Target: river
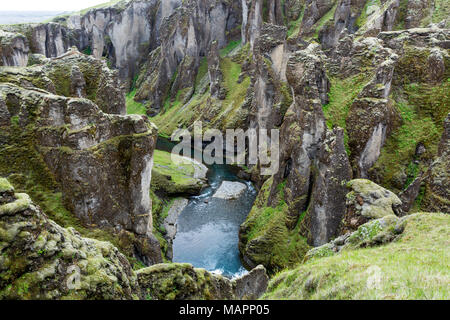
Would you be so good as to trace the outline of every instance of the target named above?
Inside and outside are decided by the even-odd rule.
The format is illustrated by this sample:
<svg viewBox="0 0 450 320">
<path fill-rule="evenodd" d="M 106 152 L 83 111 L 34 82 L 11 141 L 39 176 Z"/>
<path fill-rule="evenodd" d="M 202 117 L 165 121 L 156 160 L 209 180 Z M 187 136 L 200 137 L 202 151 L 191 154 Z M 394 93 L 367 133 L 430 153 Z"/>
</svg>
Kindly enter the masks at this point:
<svg viewBox="0 0 450 320">
<path fill-rule="evenodd" d="M 216 272 L 228 277 L 233 277 L 247 273 L 240 260 L 238 246 L 238 234 L 240 225 L 244 222 L 249 213 L 256 198 L 257 192 L 251 183 L 238 178 L 234 167 L 224 164 L 208 165 L 208 181 L 210 186 L 202 191 L 200 195 L 190 198 L 189 203 L 177 219 L 178 231 L 173 243 L 173 262 L 191 263 L 194 267 L 203 268 L 209 271 Z M 237 200 L 226 200 L 212 197 L 223 181 L 238 181 L 246 184 L 247 189 Z M 171 151 L 173 144 L 169 141 L 159 138 L 157 148 L 160 150 Z"/>
</svg>

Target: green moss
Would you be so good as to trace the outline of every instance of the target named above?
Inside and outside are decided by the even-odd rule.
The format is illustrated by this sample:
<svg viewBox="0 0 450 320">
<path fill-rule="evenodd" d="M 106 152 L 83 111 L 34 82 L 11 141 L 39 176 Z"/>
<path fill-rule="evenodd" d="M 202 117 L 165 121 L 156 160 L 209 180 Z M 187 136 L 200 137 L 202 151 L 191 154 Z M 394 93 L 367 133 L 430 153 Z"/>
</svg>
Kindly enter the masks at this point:
<svg viewBox="0 0 450 320">
<path fill-rule="evenodd" d="M 242 248 L 244 254 L 257 264 L 264 264 L 270 273 L 272 273 L 296 264 L 303 260 L 305 254 L 310 249 L 306 239 L 301 234 L 301 223 L 305 215 L 303 213 L 296 226 L 293 230 L 289 230 L 286 225 L 288 206 L 284 201 L 284 184 L 279 184 L 278 189 L 280 190 L 278 206 L 274 207 L 267 206 L 268 199 L 272 183 L 272 177 L 263 186 L 247 219 L 241 228 L 241 239 L 246 245 Z"/>
<path fill-rule="evenodd" d="M 67 97 L 71 97 L 71 81 L 70 79 L 71 69 L 69 64 L 55 64 L 48 73 L 48 76 L 52 81 L 55 87 L 56 94 Z"/>
<path fill-rule="evenodd" d="M 445 19 L 447 19 L 450 15 L 450 2 L 447 0 L 435 0 L 434 3 L 434 10 L 432 16 L 432 22 L 434 23 L 438 23 Z"/>
<path fill-rule="evenodd" d="M 305 9 L 304 5 L 301 12 L 297 20 L 289 22 L 287 34 L 288 38 L 293 38 L 297 37 L 300 31 L 301 24 L 303 19 Z"/>
<path fill-rule="evenodd" d="M 264 298 L 269 299 L 439 299 L 448 300 L 450 296 L 448 288 L 450 253 L 447 249 L 448 245 L 447 240 L 450 233 L 450 219 L 448 215 L 438 213 L 428 214 L 423 213 L 409 216 L 405 230 L 399 240 L 383 246 L 350 250 L 345 250 L 338 254 L 333 256 L 309 260 L 304 264 L 298 265 L 295 269 L 281 272 L 270 281 L 268 290 Z"/>
<path fill-rule="evenodd" d="M 10 192 L 14 190 L 14 189 L 7 179 L 0 177 L 0 192 Z"/>
<path fill-rule="evenodd" d="M 402 123 L 387 140 L 387 141 L 381 152 L 380 157 L 374 166 L 371 171 L 377 174 L 383 186 L 396 191 L 400 191 L 405 188 L 412 182 L 419 172 L 425 168 L 415 166 L 411 168 L 412 163 L 415 159 L 415 153 L 417 145 L 421 143 L 425 146 L 426 152 L 420 156 L 420 160 L 432 160 L 434 156 L 437 152 L 437 148 L 442 134 L 443 122 L 446 116 L 450 111 L 450 82 L 447 81 L 437 86 L 431 86 L 424 84 L 413 84 L 405 86 L 406 101 L 402 96 L 397 96 L 395 105 L 402 118 Z M 398 174 L 403 172 L 408 176 L 405 184 L 399 184 Z"/>
<path fill-rule="evenodd" d="M 236 48 L 241 44 L 241 40 L 237 41 L 230 41 L 226 47 L 225 47 L 220 50 L 220 57 L 224 58 L 225 57 Z"/>
<path fill-rule="evenodd" d="M 145 115 L 147 110 L 144 104 L 137 102 L 134 100 L 136 93 L 136 89 L 134 89 L 126 95 L 126 102 L 127 114 L 136 114 Z"/>
<path fill-rule="evenodd" d="M 318 38 L 319 32 L 323 27 L 325 24 L 334 19 L 334 15 L 339 1 L 335 1 L 335 3 L 331 9 L 323 16 L 322 16 L 320 20 L 315 23 L 314 28 L 314 37 L 317 38 Z"/>
<path fill-rule="evenodd" d="M 201 83 L 205 76 L 207 76 L 208 72 L 208 64 L 207 59 L 205 56 L 201 61 L 198 69 L 196 78 L 195 83 L 195 89 L 197 94 L 199 89 Z"/>
<path fill-rule="evenodd" d="M 346 128 L 346 120 L 351 106 L 358 95 L 367 83 L 367 76 L 362 73 L 345 79 L 335 78 L 330 78 L 331 86 L 329 96 L 329 103 L 323 107 L 324 114 L 329 128 L 331 129 L 335 126 L 339 126 L 345 130 L 344 142 L 346 147 L 347 153 L 350 154 L 348 144 L 348 136 Z"/>
<path fill-rule="evenodd" d="M 356 21 L 356 23 L 355 23 L 358 28 L 360 28 L 365 25 L 370 16 L 369 14 L 374 11 L 372 10 L 368 10 L 372 7 L 375 6 L 375 8 L 381 8 L 382 5 L 380 0 L 368 0 L 370 1 L 366 1 L 365 5 L 360 15 Z"/>
<path fill-rule="evenodd" d="M 199 119 L 208 119 L 208 125 L 215 128 L 221 129 L 238 127 L 240 122 L 244 121 L 246 116 L 241 107 L 246 97 L 247 91 L 250 85 L 250 77 L 245 77 L 241 83 L 238 83 L 239 77 L 241 73 L 241 68 L 240 64 L 227 57 L 220 60 L 220 65 L 223 76 L 223 86 L 227 89 L 227 94 L 225 100 L 221 101 L 211 99 L 208 89 L 203 93 L 198 92 L 202 82 L 207 74 L 207 64 L 206 59 L 202 61 L 196 80 L 196 91 L 187 105 L 183 104 L 183 98 L 191 88 L 184 89 L 178 92 L 174 101 L 167 99 L 164 107 L 164 111 L 151 119 L 158 127 L 160 133 L 169 136 L 180 127 L 188 127 Z"/>
<path fill-rule="evenodd" d="M 16 193 L 15 195 L 16 199 L 14 202 L 8 203 L 0 206 L 0 215 L 7 214 L 5 215 L 12 214 L 23 211 L 29 208 L 31 201 L 30 197 L 26 194 Z"/>
</svg>

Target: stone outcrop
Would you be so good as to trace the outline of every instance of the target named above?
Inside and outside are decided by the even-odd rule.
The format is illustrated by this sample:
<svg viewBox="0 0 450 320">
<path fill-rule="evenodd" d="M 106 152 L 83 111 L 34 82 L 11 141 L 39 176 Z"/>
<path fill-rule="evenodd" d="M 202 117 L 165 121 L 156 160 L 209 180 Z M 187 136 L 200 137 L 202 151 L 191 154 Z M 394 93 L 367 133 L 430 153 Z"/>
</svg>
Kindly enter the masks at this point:
<svg viewBox="0 0 450 320">
<path fill-rule="evenodd" d="M 260 266 L 241 278 L 231 280 L 185 264 L 160 264 L 134 272 L 128 260 L 110 243 L 84 238 L 73 228 L 66 229 L 61 227 L 47 217 L 31 200 L 27 194 L 15 193 L 13 188 L 6 179 L 0 177 L 0 239 L 2 254 L 0 258 L 0 299 L 29 299 L 52 300 L 64 299 L 89 300 L 174 299 L 258 299 L 265 291 L 269 280 L 264 267 Z"/>
<path fill-rule="evenodd" d="M 11 117 L 18 115 L 22 126 L 34 126 L 36 142 L 45 161 L 60 183 L 67 206 L 85 223 L 103 226 L 119 227 L 134 231 L 137 235 L 146 235 L 151 233 L 151 206 L 149 194 L 152 164 L 152 155 L 156 140 L 156 130 L 150 123 L 140 116 L 125 116 L 105 114 L 94 104 L 88 100 L 63 98 L 39 91 L 22 89 L 13 85 L 1 84 L 0 93 L 9 108 Z M 10 112 L 17 109 L 17 115 Z M 33 116 L 39 111 L 39 117 Z"/>
<path fill-rule="evenodd" d="M 137 279 L 127 259 L 112 244 L 91 239 L 82 238 L 74 228 L 64 229 L 48 218 L 31 200 L 27 194 L 14 193 L 12 186 L 4 179 L 0 177 L 0 240 L 2 254 L 0 258 L 0 299 L 117 299 L 138 299 L 138 284 Z"/>
<path fill-rule="evenodd" d="M 201 299 L 212 300 L 234 300 L 239 299 L 252 300 L 259 299 L 267 288 L 269 279 L 263 266 L 259 266 L 240 278 L 230 280 L 222 276 L 210 273 L 202 269 L 193 268 L 191 264 L 161 264 L 137 271 L 138 280 L 142 290 L 142 299 L 161 300 L 197 300 Z"/>
<path fill-rule="evenodd" d="M 22 157 L 37 150 L 36 161 L 44 161 L 48 169 L 60 185 L 65 206 L 87 226 L 132 233 L 137 254 L 141 260 L 148 264 L 154 264 L 162 261 L 159 243 L 152 233 L 152 224 L 150 192 L 151 171 L 153 164 L 153 153 L 156 143 L 156 128 L 143 116 L 124 116 L 125 106 L 123 94 L 119 86 L 117 74 L 109 70 L 104 62 L 83 55 L 74 50 L 62 57 L 49 61 L 45 64 L 26 68 L 3 68 L 0 72 L 0 80 L 10 84 L 0 84 L 0 100 L 2 132 L 2 142 L 11 147 L 15 145 L 19 135 L 27 136 L 27 140 L 10 155 L 2 155 L 2 161 L 8 174 L 20 173 L 14 170 L 16 159 Z M 99 106 L 89 100 L 82 98 L 72 98 L 80 95 L 98 102 Z M 16 124 L 23 132 L 17 132 Z"/>
<path fill-rule="evenodd" d="M 220 99 L 221 100 L 225 99 L 226 95 L 226 89 L 222 86 L 223 76 L 222 72 L 220 69 L 220 58 L 218 45 L 217 41 L 213 41 L 209 49 L 208 54 L 208 73 L 210 81 L 210 89 L 211 97 Z"/>
<path fill-rule="evenodd" d="M 222 199 L 227 200 L 233 200 L 237 199 L 247 190 L 247 186 L 243 183 L 237 182 L 224 181 L 216 192 L 213 196 L 213 197 Z"/>
<path fill-rule="evenodd" d="M 360 226 L 371 220 L 393 215 L 402 215 L 401 209 L 402 203 L 400 199 L 393 193 L 369 180 L 361 179 L 349 181 L 347 185 L 351 191 L 347 195 L 346 199 L 347 211 L 343 219 L 342 229 L 341 233 L 345 233 L 356 230 Z"/>
<path fill-rule="evenodd" d="M 425 180 L 425 192 L 423 208 L 431 212 L 437 212 L 450 213 L 450 192 L 449 188 L 450 182 L 450 168 L 449 164 L 450 158 L 450 114 L 448 114 L 444 124 L 444 130 L 439 147 L 438 157 L 431 165 L 427 173 L 427 176 Z"/>
<path fill-rule="evenodd" d="M 50 59 L 45 59 L 38 61 L 30 67 L 22 68 L 2 68 L 0 71 L 0 81 L 12 83 L 28 89 L 41 89 L 51 93 L 67 97 L 88 98 L 99 106 L 102 111 L 111 114 L 119 114 L 124 115 L 126 112 L 125 99 L 117 72 L 109 69 L 105 62 L 80 53 L 74 47 L 61 57 Z"/>
<path fill-rule="evenodd" d="M 363 89 L 353 103 L 350 109 L 346 122 L 348 130 L 349 140 L 349 145 L 352 155 L 352 161 L 356 176 L 364 178 L 367 178 L 369 169 L 373 166 L 378 159 L 386 138 L 392 130 L 395 119 L 395 111 L 392 106 L 389 96 L 391 92 L 391 87 L 397 55 L 388 49 L 386 60 L 376 69 L 374 77 L 370 81 Z"/>
<path fill-rule="evenodd" d="M 28 65 L 28 55 L 30 50 L 28 40 L 26 37 L 21 34 L 17 33 L 7 32 L 0 30 L 0 66 L 17 66 L 22 67 Z"/>
<path fill-rule="evenodd" d="M 320 258 L 333 255 L 343 250 L 350 250 L 360 248 L 371 247 L 386 244 L 393 241 L 401 235 L 405 228 L 407 221 L 407 217 L 399 218 L 394 215 L 388 215 L 381 218 L 370 221 L 358 227 L 356 231 L 341 236 L 324 245 L 315 248 L 309 251 L 305 256 L 305 261 L 315 258 Z"/>
</svg>

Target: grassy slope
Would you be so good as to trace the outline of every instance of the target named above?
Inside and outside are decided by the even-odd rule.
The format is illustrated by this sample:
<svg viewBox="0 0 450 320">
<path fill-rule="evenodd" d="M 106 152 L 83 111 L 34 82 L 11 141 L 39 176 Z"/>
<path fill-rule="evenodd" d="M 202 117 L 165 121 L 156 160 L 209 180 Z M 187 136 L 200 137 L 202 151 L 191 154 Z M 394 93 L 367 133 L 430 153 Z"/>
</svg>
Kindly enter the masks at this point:
<svg viewBox="0 0 450 320">
<path fill-rule="evenodd" d="M 228 93 L 224 101 L 219 101 L 207 102 L 210 98 L 209 90 L 202 94 L 198 92 L 198 88 L 206 81 L 208 67 L 206 59 L 203 59 L 199 68 L 195 83 L 196 87 L 196 91 L 188 104 L 184 105 L 178 97 L 183 96 L 183 92 L 179 92 L 175 101 L 166 104 L 163 112 L 152 118 L 152 121 L 158 126 L 160 134 L 169 135 L 180 126 L 187 127 L 200 117 L 206 113 L 214 115 L 210 122 L 220 129 L 221 127 L 230 128 L 238 121 L 242 120 L 241 112 L 241 106 L 245 99 L 248 87 L 250 86 L 250 78 L 246 77 L 239 85 L 238 81 L 241 70 L 241 66 L 226 55 L 238 46 L 240 42 L 231 42 L 228 46 L 221 50 L 221 59 L 220 64 L 223 75 L 223 84 Z"/>
<path fill-rule="evenodd" d="M 268 291 L 264 297 L 266 299 L 449 299 L 450 277 L 450 250 L 448 250 L 450 243 L 450 216 L 442 213 L 421 213 L 409 217 L 406 229 L 399 240 L 384 246 L 346 251 L 331 257 L 315 259 L 309 261 L 293 270 L 281 272 L 271 280 Z M 378 273 L 380 282 L 374 281 Z"/>
<path fill-rule="evenodd" d="M 136 94 L 136 89 L 134 89 L 126 95 L 126 102 L 127 114 L 135 114 L 144 115 L 146 114 L 146 110 L 145 105 L 135 101 L 134 98 Z"/>
</svg>

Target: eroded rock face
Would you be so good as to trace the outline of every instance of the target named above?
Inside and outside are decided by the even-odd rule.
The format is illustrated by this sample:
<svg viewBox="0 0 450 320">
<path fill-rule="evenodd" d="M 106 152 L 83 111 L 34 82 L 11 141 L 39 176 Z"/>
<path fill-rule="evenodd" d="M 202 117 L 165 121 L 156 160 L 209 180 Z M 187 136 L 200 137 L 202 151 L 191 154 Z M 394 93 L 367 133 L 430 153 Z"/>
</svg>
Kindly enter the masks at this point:
<svg viewBox="0 0 450 320">
<path fill-rule="evenodd" d="M 87 299 L 98 300 L 175 299 L 258 299 L 266 291 L 269 279 L 264 268 L 260 266 L 243 277 L 232 280 L 200 269 L 195 269 L 189 264 L 160 264 L 134 272 L 128 260 L 110 243 L 84 238 L 73 228 L 64 229 L 47 217 L 31 200 L 27 194 L 15 193 L 13 188 L 6 179 L 0 177 L 0 239 L 2 254 L 0 258 L 0 299 L 34 299 L 51 300 L 68 299 L 83 300 Z"/>
<path fill-rule="evenodd" d="M 348 181 L 351 177 L 348 164 L 348 160 L 343 143 L 343 132 L 337 128 L 333 133 L 327 129 L 321 106 L 328 101 L 327 93 L 329 85 L 323 66 L 323 62 L 320 51 L 311 44 L 307 49 L 298 52 L 290 58 L 288 65 L 287 76 L 295 94 L 294 103 L 288 111 L 281 129 L 281 163 L 280 170 L 274 177 L 274 182 L 271 192 L 271 199 L 275 198 L 278 192 L 276 186 L 285 181 L 287 191 L 285 198 L 289 206 L 289 216 L 286 224 L 292 228 L 296 225 L 301 214 L 309 207 L 310 209 L 304 222 L 307 230 L 306 235 L 311 243 L 325 243 L 337 230 L 336 225 L 332 220 L 339 220 L 343 214 L 344 190 L 339 184 L 343 181 Z M 322 216 L 333 212 L 334 218 Z M 334 210 L 326 209 L 328 205 L 335 206 Z"/>
<path fill-rule="evenodd" d="M 276 256 L 272 259 L 267 253 L 279 246 L 286 250 L 285 246 L 290 242 L 289 238 L 299 234 L 311 244 L 318 245 L 325 243 L 338 234 L 340 221 L 345 213 L 345 182 L 351 179 L 351 171 L 349 161 L 344 148 L 343 131 L 337 128 L 332 131 L 327 128 L 321 105 L 328 103 L 329 82 L 324 69 L 325 57 L 317 45 L 311 44 L 306 49 L 298 51 L 291 55 L 287 64 L 287 78 L 294 95 L 293 103 L 286 113 L 280 134 L 280 170 L 271 178 L 270 191 L 263 187 L 253 209 L 246 222 L 241 226 L 239 247 L 245 263 L 251 267 L 262 262 L 272 271 L 286 267 Z M 271 209 L 277 212 L 277 222 L 265 223 L 272 226 L 257 232 L 257 236 L 253 236 L 255 227 L 261 229 L 258 223 L 258 216 Z M 307 245 L 299 245 L 298 252 L 285 254 L 291 255 L 287 260 L 303 259 L 302 252 Z M 294 240 L 302 243 L 302 238 Z M 259 200 L 268 202 L 259 204 Z"/>
<path fill-rule="evenodd" d="M 345 233 L 356 230 L 361 225 L 371 220 L 381 218 L 385 216 L 396 215 L 400 215 L 402 214 L 401 210 L 402 202 L 395 194 L 389 191 L 369 180 L 363 179 L 357 179 L 349 182 L 347 185 L 351 190 L 351 192 L 347 194 L 346 200 L 347 210 L 343 220 L 342 233 Z"/>
<path fill-rule="evenodd" d="M 0 94 L 7 107 L 10 117 L 18 117 L 20 126 L 27 129 L 34 138 L 35 145 L 50 170 L 55 176 L 61 187 L 65 204 L 85 225 L 126 230 L 136 234 L 143 248 L 144 242 L 153 249 L 146 250 L 148 264 L 161 262 L 161 254 L 158 243 L 152 234 L 151 200 L 149 194 L 154 150 L 156 142 L 156 130 L 148 120 L 139 116 L 110 115 L 102 112 L 97 105 L 86 99 L 73 99 L 53 95 L 43 91 L 24 89 L 11 84 L 0 84 Z M 13 140 L 14 134 L 8 135 Z"/>
<path fill-rule="evenodd" d="M 0 238 L 2 254 L 0 261 L 0 299 L 138 299 L 138 284 L 136 276 L 126 258 L 113 246 L 109 243 L 83 238 L 72 228 L 64 229 L 48 218 L 31 200 L 27 194 L 14 193 L 13 189 L 5 179 L 0 178 Z"/>
<path fill-rule="evenodd" d="M 444 130 L 441 141 L 439 146 L 438 157 L 432 164 L 427 173 L 427 177 L 425 181 L 425 189 L 424 208 L 431 212 L 439 212 L 450 213 L 450 190 L 449 192 L 450 179 L 450 113 L 446 119 L 444 125 Z"/>
<path fill-rule="evenodd" d="M 17 33 L 7 32 L 0 30 L 0 66 L 17 66 L 22 67 L 28 65 L 29 44 L 27 38 L 21 34 Z"/>
<path fill-rule="evenodd" d="M 257 299 L 263 295 L 267 288 L 269 278 L 264 267 L 259 266 L 243 277 L 232 280 L 226 278 L 222 276 L 210 273 L 205 270 L 193 268 L 191 264 L 161 264 L 140 270 L 137 273 L 139 284 L 141 287 L 143 299 L 160 300 L 198 300 L 200 299 L 213 300 Z"/>
<path fill-rule="evenodd" d="M 174 10 L 173 14 L 162 21 L 160 31 L 161 47 L 151 52 L 152 62 L 138 81 L 140 88 L 135 97 L 141 101 L 146 101 L 150 108 L 152 114 L 158 113 L 163 105 L 164 99 L 169 98 L 174 100 L 180 91 L 185 90 L 183 102 L 187 102 L 194 92 L 194 85 L 201 57 L 206 56 L 212 43 L 216 40 L 218 48 L 224 47 L 235 32 L 241 18 L 239 3 L 233 2 L 224 2 L 212 0 L 204 1 L 189 0 L 184 2 L 182 6 Z"/>
</svg>

